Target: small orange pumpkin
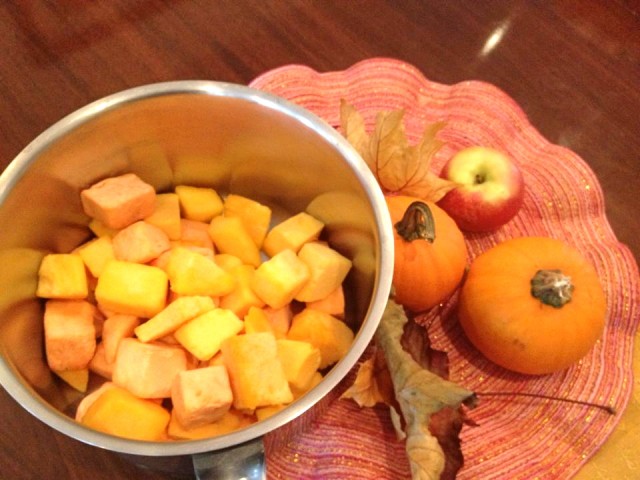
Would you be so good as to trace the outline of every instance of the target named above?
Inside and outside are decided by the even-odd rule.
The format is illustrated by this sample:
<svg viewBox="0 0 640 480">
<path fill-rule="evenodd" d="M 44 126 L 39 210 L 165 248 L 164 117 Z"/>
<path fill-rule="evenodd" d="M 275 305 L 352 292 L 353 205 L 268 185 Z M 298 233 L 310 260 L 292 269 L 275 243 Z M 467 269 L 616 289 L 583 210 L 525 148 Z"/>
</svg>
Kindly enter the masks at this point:
<svg viewBox="0 0 640 480">
<path fill-rule="evenodd" d="M 463 235 L 453 220 L 440 208 L 431 202 L 424 202 L 416 198 L 407 196 L 387 196 L 386 200 L 394 228 L 395 259 L 393 283 L 396 302 L 415 312 L 427 310 L 447 299 L 455 290 L 462 280 L 467 264 L 467 250 Z"/>
<path fill-rule="evenodd" d="M 595 269 L 579 251 L 559 240 L 545 237 L 522 237 L 503 242 L 479 255 L 472 263 L 461 290 L 458 308 L 459 321 L 469 340 L 488 358 L 497 364 L 514 371 L 527 374 L 546 374 L 565 369 L 586 355 L 601 335 L 604 327 L 606 308 L 606 300 Z"/>
</svg>

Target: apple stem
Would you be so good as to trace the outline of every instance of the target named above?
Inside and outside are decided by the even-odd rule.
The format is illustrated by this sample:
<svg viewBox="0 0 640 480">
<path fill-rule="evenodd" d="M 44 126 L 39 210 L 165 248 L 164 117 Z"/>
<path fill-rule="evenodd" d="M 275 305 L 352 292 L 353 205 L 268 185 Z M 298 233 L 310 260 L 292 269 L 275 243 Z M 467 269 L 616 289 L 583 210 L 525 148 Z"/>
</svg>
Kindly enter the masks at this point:
<svg viewBox="0 0 640 480">
<path fill-rule="evenodd" d="M 564 402 L 601 409 L 611 415 L 615 415 L 617 412 L 614 406 L 595 403 L 581 400 L 556 397 L 542 394 L 522 392 L 497 392 L 489 391 L 487 392 L 474 392 L 479 396 L 521 396 L 541 399 Z"/>
<path fill-rule="evenodd" d="M 475 184 L 481 184 L 485 182 L 486 178 L 485 176 L 480 174 L 476 174 L 475 179 Z"/>
<path fill-rule="evenodd" d="M 409 205 L 405 212 L 402 219 L 395 224 L 396 231 L 403 239 L 409 242 L 420 239 L 433 243 L 435 239 L 435 221 L 430 208 L 426 203 L 419 201 L 415 201 Z"/>
<path fill-rule="evenodd" d="M 547 269 L 545 270 L 538 270 L 530 282 L 531 288 L 531 295 L 538 299 L 543 303 L 556 308 L 560 308 L 571 300 L 574 287 L 569 276 L 564 275 L 560 270 L 554 269 Z"/>
</svg>

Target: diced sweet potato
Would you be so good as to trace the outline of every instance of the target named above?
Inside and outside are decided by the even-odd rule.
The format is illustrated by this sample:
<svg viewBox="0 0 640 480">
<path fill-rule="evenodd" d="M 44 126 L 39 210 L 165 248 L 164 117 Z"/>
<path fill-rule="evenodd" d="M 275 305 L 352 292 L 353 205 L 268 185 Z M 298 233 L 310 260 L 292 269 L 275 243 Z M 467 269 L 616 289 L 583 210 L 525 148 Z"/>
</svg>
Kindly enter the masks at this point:
<svg viewBox="0 0 640 480">
<path fill-rule="evenodd" d="M 234 194 L 230 194 L 225 198 L 224 205 L 224 217 L 239 217 L 242 221 L 251 237 L 258 248 L 262 248 L 261 247 L 270 225 L 272 213 L 270 208 L 256 201 L 240 195 Z"/>
<path fill-rule="evenodd" d="M 306 307 L 324 312 L 341 319 L 344 318 L 345 304 L 344 289 L 341 285 L 324 298 L 313 302 L 307 302 Z"/>
<path fill-rule="evenodd" d="M 283 307 L 291 302 L 310 277 L 309 269 L 305 263 L 301 261 L 293 251 L 286 249 L 278 253 L 267 261 L 261 264 L 256 270 L 251 282 L 251 287 L 260 299 L 272 308 L 279 308 Z"/>
<path fill-rule="evenodd" d="M 214 309 L 215 305 L 213 299 L 207 296 L 186 296 L 177 298 L 166 306 L 163 310 L 153 317 L 140 325 L 135 329 L 135 333 L 139 340 L 143 342 L 149 342 L 166 336 L 175 331 L 186 322 L 206 312 Z"/>
<path fill-rule="evenodd" d="M 80 256 L 92 275 L 97 279 L 107 263 L 115 258 L 111 236 L 104 236 L 92 239 L 77 248 L 76 251 Z"/>
<path fill-rule="evenodd" d="M 180 185 L 175 188 L 176 193 L 179 197 L 182 216 L 187 219 L 205 222 L 209 222 L 214 217 L 223 213 L 223 202 L 220 196 L 214 189 L 205 187 L 197 187 L 184 185 Z"/>
<path fill-rule="evenodd" d="M 301 312 L 294 316 L 291 327 L 288 333 L 287 338 L 295 340 L 305 341 L 310 343 L 320 350 L 321 358 L 320 369 L 325 368 L 340 360 L 347 353 L 354 339 L 354 335 L 351 329 L 342 321 L 326 313 L 307 308 Z"/>
<path fill-rule="evenodd" d="M 260 251 L 240 218 L 236 217 L 216 216 L 210 223 L 208 231 L 218 252 L 231 254 L 239 258 L 245 263 L 256 267 L 260 265 L 261 261 Z"/>
<path fill-rule="evenodd" d="M 319 300 L 326 297 L 337 288 L 341 286 L 352 265 L 351 261 L 327 245 L 319 242 L 310 242 L 302 246 L 298 253 L 298 258 L 304 262 L 309 268 L 310 274 L 310 278 L 296 295 L 295 299 L 302 302 L 310 302 Z"/>
<path fill-rule="evenodd" d="M 323 223 L 305 212 L 300 213 L 290 217 L 272 228 L 267 234 L 263 243 L 263 250 L 271 257 L 286 249 L 293 250 L 296 254 L 305 243 L 318 239 L 321 232 L 324 227 Z"/>
<path fill-rule="evenodd" d="M 175 376 L 182 371 L 187 370 L 187 356 L 183 348 L 164 345 L 143 343 L 133 338 L 125 338 L 120 342 L 113 371 L 113 382 L 140 398 L 167 398 L 171 396 L 171 389 Z"/>
<path fill-rule="evenodd" d="M 137 316 L 117 314 L 105 320 L 103 326 L 102 340 L 105 350 L 105 358 L 108 363 L 112 363 L 115 361 L 117 350 L 122 339 L 132 337 L 134 333 L 134 329 L 139 325 L 140 320 Z"/>
<path fill-rule="evenodd" d="M 201 295 L 218 296 L 225 295 L 232 291 L 235 286 L 235 280 L 232 275 L 222 269 L 211 259 L 183 247 L 173 248 L 166 267 L 170 282 L 170 287 L 172 291 L 181 295 Z"/>
<path fill-rule="evenodd" d="M 238 317 L 242 318 L 246 314 L 250 307 L 260 307 L 264 306 L 264 302 L 256 295 L 251 285 L 252 279 L 255 274 L 255 266 L 244 264 L 233 268 L 227 271 L 235 278 L 235 289 L 226 295 L 221 297 L 220 302 L 221 308 L 225 308 L 234 312 Z"/>
<path fill-rule="evenodd" d="M 117 436 L 136 440 L 159 441 L 165 436 L 170 419 L 170 413 L 160 405 L 152 401 L 139 398 L 123 388 L 113 386 L 102 391 L 86 410 L 80 422 L 90 428 Z"/>
<path fill-rule="evenodd" d="M 84 262 L 80 256 L 76 254 L 47 254 L 43 258 L 38 271 L 38 282 L 36 291 L 36 295 L 41 298 L 62 299 L 83 299 L 87 297 L 88 293 L 88 285 Z"/>
<path fill-rule="evenodd" d="M 259 407 L 291 403 L 293 397 L 282 366 L 278 357 L 276 341 L 273 335 L 269 333 L 252 333 L 254 334 L 237 335 L 224 341 L 221 348 L 224 362 L 230 377 L 234 399 L 234 407 L 240 410 L 254 410 Z"/>
<path fill-rule="evenodd" d="M 181 222 L 179 198 L 177 194 L 173 193 L 156 194 L 155 208 L 153 213 L 144 219 L 148 223 L 162 229 L 170 240 L 177 240 L 181 238 Z"/>
<path fill-rule="evenodd" d="M 202 361 L 207 361 L 219 351 L 221 345 L 226 339 L 235 335 L 241 331 L 244 324 L 232 311 L 220 308 L 216 308 L 192 319 L 175 331 L 174 335 L 181 345 L 197 358 Z"/>
<path fill-rule="evenodd" d="M 81 200 L 84 211 L 90 217 L 98 220 L 107 227 L 115 229 L 120 229 L 148 216 L 154 211 L 156 194 L 154 188 L 132 173 L 128 173 L 123 175 L 104 179 L 81 192 Z"/>
<path fill-rule="evenodd" d="M 173 411 L 181 425 L 187 429 L 191 429 L 218 421 L 229 411 L 233 398 L 226 367 L 220 365 L 185 371 L 178 374 L 174 380 L 171 397 L 173 406 Z"/>
<path fill-rule="evenodd" d="M 45 346 L 48 365 L 54 371 L 80 370 L 87 368 L 94 354 L 96 347 L 96 339 L 94 322 L 95 306 L 83 300 L 48 300 L 45 307 L 44 320 Z"/>
<path fill-rule="evenodd" d="M 311 382 L 320 365 L 321 357 L 319 349 L 307 342 L 285 339 L 277 339 L 278 356 L 282 365 L 287 379 L 291 387 L 300 390 L 304 390 Z"/>
<path fill-rule="evenodd" d="M 168 433 L 171 438 L 188 440 L 209 438 L 215 436 L 229 433 L 244 427 L 252 423 L 252 417 L 243 414 L 235 410 L 231 409 L 217 421 L 198 427 L 188 429 L 181 425 L 173 411 L 171 416 L 171 420 L 168 427 Z"/>
<path fill-rule="evenodd" d="M 144 221 L 137 221 L 121 230 L 114 236 L 112 240 L 114 256 L 118 260 L 139 263 L 146 263 L 156 258 L 171 247 L 170 241 L 165 232 L 158 227 Z"/>
<path fill-rule="evenodd" d="M 156 267 L 128 262 L 113 260 L 107 264 L 99 278 L 95 293 L 96 299 L 102 309 L 117 313 L 128 314 L 145 318 L 149 318 L 155 315 L 165 307 L 168 287 L 168 277 L 164 271 Z"/>
</svg>

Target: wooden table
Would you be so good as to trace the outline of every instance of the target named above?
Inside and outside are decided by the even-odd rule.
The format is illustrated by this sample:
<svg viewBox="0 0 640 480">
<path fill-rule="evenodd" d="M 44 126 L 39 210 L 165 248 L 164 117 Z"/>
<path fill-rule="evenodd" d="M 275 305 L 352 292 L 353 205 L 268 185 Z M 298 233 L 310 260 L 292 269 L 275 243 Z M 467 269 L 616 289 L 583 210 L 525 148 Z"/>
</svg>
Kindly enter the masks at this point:
<svg viewBox="0 0 640 480">
<path fill-rule="evenodd" d="M 448 84 L 473 79 L 488 81 L 505 90 L 524 110 L 532 123 L 548 140 L 574 150 L 593 168 L 605 192 L 607 214 L 616 235 L 640 259 L 640 216 L 637 211 L 640 174 L 640 4 L 637 0 L 584 1 L 472 0 L 325 1 L 245 0 L 120 0 L 87 2 L 82 0 L 6 0 L 0 3 L 0 42 L 3 51 L 0 63 L 0 164 L 3 169 L 37 135 L 65 115 L 98 98 L 132 86 L 175 79 L 212 79 L 246 84 L 263 72 L 289 63 L 306 64 L 319 71 L 342 70 L 363 59 L 379 56 L 399 58 L 416 66 L 431 80 Z M 15 479 L 157 479 L 169 477 L 139 470 L 115 455 L 71 440 L 37 421 L 0 388 L 0 478 Z M 585 478 L 628 478 L 636 478 L 640 471 L 631 472 L 632 463 L 607 473 L 606 464 L 617 461 L 613 450 L 624 443 L 629 432 L 615 433 L 609 443 L 586 468 Z"/>
</svg>

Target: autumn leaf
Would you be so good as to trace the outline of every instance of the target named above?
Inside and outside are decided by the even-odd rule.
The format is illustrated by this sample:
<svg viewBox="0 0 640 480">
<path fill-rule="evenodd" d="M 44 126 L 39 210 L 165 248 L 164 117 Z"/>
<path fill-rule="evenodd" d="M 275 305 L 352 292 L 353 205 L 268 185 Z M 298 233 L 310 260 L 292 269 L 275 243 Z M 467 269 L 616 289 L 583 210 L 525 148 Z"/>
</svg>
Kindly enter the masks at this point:
<svg viewBox="0 0 640 480">
<path fill-rule="evenodd" d="M 373 173 L 385 194 L 401 194 L 417 197 L 427 201 L 437 202 L 450 190 L 456 187 L 455 183 L 437 176 L 430 170 L 432 159 L 442 146 L 442 142 L 437 137 L 437 133 L 445 126 L 442 121 L 427 126 L 419 143 L 411 146 L 407 138 L 403 121 L 405 110 L 385 111 L 378 112 L 373 132 L 369 135 L 362 115 L 351 105 L 342 99 L 340 109 L 341 127 L 344 136 L 363 158 Z"/>
</svg>

